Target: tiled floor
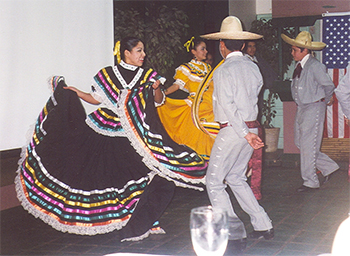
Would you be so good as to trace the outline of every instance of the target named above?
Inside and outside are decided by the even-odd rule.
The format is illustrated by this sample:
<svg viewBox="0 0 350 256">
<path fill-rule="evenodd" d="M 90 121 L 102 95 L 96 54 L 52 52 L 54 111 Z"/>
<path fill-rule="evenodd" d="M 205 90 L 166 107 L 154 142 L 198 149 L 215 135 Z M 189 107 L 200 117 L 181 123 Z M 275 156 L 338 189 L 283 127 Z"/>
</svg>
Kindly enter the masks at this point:
<svg viewBox="0 0 350 256">
<path fill-rule="evenodd" d="M 330 253 L 333 239 L 338 226 L 346 218 L 350 208 L 349 199 L 349 185 L 345 168 L 335 173 L 330 182 L 316 191 L 303 194 L 299 194 L 294 190 L 301 185 L 301 181 L 298 169 L 278 166 L 270 167 L 265 168 L 263 175 L 263 198 L 260 203 L 268 213 L 273 222 L 276 237 L 272 240 L 249 240 L 247 248 L 241 255 L 317 255 L 323 253 Z M 129 252 L 170 255 L 195 255 L 191 243 L 189 228 L 189 211 L 194 207 L 209 204 L 207 193 L 178 188 L 171 204 L 160 220 L 162 226 L 168 234 L 162 235 L 152 235 L 148 238 L 139 242 L 119 242 L 119 236 L 118 231 L 103 235 L 98 235 L 89 237 L 62 233 L 53 229 L 26 212 L 21 207 L 17 207 L 1 211 L 1 234 L 0 238 L 1 248 L 0 255 L 102 255 L 119 252 Z M 245 224 L 248 232 L 252 231 L 248 216 L 242 211 L 233 198 L 235 209 Z"/>
</svg>

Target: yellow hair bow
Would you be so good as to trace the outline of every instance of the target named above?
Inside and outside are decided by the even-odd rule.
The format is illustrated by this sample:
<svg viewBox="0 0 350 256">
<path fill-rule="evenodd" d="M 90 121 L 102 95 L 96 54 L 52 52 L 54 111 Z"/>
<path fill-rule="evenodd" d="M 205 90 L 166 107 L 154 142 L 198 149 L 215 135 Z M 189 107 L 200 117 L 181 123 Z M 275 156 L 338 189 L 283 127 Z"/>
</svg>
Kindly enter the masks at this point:
<svg viewBox="0 0 350 256">
<path fill-rule="evenodd" d="M 114 56 L 118 57 L 117 58 L 118 65 L 121 61 L 120 48 L 120 41 L 117 41 L 115 45 L 114 52 Z"/>
<path fill-rule="evenodd" d="M 189 52 L 191 47 L 193 47 L 194 43 L 193 40 L 196 38 L 193 37 L 185 43 L 184 46 L 187 50 L 187 52 Z"/>
</svg>

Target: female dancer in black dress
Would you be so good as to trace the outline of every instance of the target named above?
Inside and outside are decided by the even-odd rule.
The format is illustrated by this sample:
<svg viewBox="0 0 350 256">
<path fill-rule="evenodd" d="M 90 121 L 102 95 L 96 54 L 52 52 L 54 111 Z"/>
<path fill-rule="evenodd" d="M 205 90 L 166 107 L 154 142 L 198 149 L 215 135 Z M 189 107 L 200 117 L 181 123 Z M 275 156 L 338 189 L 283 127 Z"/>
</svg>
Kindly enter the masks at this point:
<svg viewBox="0 0 350 256">
<path fill-rule="evenodd" d="M 139 39 L 130 37 L 122 40 L 116 49 L 120 50 L 121 61 L 118 65 L 101 69 L 94 78 L 91 93 L 85 93 L 74 87 L 67 86 L 63 77 L 59 76 L 53 77 L 51 81 L 53 93 L 38 118 L 34 130 L 33 136 L 28 146 L 23 150 L 15 182 L 18 197 L 25 209 L 59 231 L 85 235 L 103 234 L 121 228 L 121 240 L 140 240 L 152 233 L 165 233 L 158 225 L 158 220 L 172 199 L 175 185 L 189 188 L 200 189 L 206 169 L 206 163 L 198 154 L 188 147 L 176 144 L 168 135 L 164 129 L 157 114 L 156 105 L 162 104 L 164 96 L 159 86 L 165 80 L 152 69 L 146 70 L 141 67 L 145 56 L 143 43 Z M 87 116 L 79 98 L 93 104 L 102 104 L 103 106 Z"/>
</svg>

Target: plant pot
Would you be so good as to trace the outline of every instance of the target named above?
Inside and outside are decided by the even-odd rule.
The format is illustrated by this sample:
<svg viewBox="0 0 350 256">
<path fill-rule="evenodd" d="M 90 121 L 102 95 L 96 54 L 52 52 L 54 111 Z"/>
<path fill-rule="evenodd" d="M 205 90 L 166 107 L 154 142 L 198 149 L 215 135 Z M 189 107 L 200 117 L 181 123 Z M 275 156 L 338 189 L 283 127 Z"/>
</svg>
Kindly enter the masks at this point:
<svg viewBox="0 0 350 256">
<path fill-rule="evenodd" d="M 276 128 L 264 128 L 265 132 L 265 152 L 273 152 L 277 151 L 278 146 L 278 142 L 279 138 L 280 128 L 274 127 Z"/>
</svg>

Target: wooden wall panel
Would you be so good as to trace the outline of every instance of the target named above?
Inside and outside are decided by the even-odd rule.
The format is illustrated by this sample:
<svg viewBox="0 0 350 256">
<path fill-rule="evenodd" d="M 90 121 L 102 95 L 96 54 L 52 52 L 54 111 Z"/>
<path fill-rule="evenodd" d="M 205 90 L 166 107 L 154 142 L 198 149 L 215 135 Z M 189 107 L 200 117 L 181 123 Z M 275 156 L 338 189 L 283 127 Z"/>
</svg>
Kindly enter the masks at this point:
<svg viewBox="0 0 350 256">
<path fill-rule="evenodd" d="M 302 16 L 309 16 L 320 15 L 327 12 L 345 12 L 350 11 L 350 0 L 272 0 L 272 14 L 273 18 L 289 17 Z"/>
<path fill-rule="evenodd" d="M 321 151 L 325 153 L 334 160 L 337 161 L 349 161 L 350 149 L 350 139 L 348 138 L 323 138 L 321 149 Z"/>
</svg>

